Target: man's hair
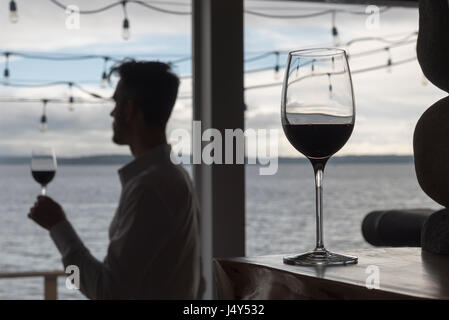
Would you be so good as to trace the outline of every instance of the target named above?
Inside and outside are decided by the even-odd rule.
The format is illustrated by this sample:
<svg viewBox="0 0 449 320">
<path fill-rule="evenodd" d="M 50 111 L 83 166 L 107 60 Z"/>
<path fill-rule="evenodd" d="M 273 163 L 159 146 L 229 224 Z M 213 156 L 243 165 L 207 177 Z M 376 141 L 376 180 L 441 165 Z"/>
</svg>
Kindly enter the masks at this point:
<svg viewBox="0 0 449 320">
<path fill-rule="evenodd" d="M 180 81 L 178 77 L 172 72 L 168 64 L 160 62 L 127 60 L 123 62 L 119 65 L 111 69 L 110 74 L 117 73 L 120 77 L 122 88 L 121 92 L 123 99 L 132 100 L 141 108 L 146 123 L 165 129 L 166 125 L 171 113 L 176 100 Z"/>
</svg>

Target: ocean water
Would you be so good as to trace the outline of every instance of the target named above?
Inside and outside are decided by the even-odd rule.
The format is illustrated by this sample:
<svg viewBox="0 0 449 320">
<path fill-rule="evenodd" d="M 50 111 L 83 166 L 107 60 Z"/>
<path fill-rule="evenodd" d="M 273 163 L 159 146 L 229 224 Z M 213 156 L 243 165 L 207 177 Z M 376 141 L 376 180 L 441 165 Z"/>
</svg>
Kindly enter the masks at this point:
<svg viewBox="0 0 449 320">
<path fill-rule="evenodd" d="M 324 243 L 329 250 L 349 250 L 353 248 L 370 248 L 361 235 L 361 222 L 367 213 L 375 210 L 425 208 L 437 210 L 441 208 L 422 192 L 416 180 L 413 164 L 335 164 L 329 163 L 324 175 Z M 246 252 L 248 256 L 300 252 L 313 248 L 315 238 L 315 200 L 313 170 L 309 164 L 280 164 L 277 174 L 272 176 L 260 176 L 258 166 L 246 166 Z M 32 178 L 27 165 L 0 165 L 0 272 L 34 271 L 63 269 L 59 254 L 46 231 L 26 217 L 40 189 Z M 118 166 L 60 166 L 54 180 L 49 187 L 48 194 L 63 206 L 69 219 L 92 254 L 102 261 L 106 253 L 108 242 L 108 227 L 115 211 L 120 191 L 120 185 L 117 174 Z M 43 278 L 23 278 L 19 279 L 0 279 L 0 299 L 43 299 Z M 65 278 L 60 277 L 58 281 L 58 294 L 60 299 L 84 299 L 81 293 L 64 288 Z"/>
</svg>

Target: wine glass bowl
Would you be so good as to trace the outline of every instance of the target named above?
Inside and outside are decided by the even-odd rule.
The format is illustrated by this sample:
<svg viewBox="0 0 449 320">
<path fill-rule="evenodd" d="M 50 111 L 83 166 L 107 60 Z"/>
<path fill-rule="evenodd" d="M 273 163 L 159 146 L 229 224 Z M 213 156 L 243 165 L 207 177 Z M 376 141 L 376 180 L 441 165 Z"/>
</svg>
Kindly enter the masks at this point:
<svg viewBox="0 0 449 320">
<path fill-rule="evenodd" d="M 322 179 L 325 166 L 329 158 L 343 147 L 352 133 L 355 121 L 355 107 L 351 75 L 345 50 L 333 48 L 319 48 L 294 51 L 289 53 L 283 86 L 281 108 L 281 119 L 284 132 L 287 138 L 293 147 L 309 159 L 315 172 L 316 197 L 316 235 L 317 239 L 315 249 L 309 252 L 289 257 L 284 257 L 284 263 L 299 265 L 329 265 L 357 263 L 357 258 L 329 252 L 325 248 L 323 242 L 322 185 Z"/>
<path fill-rule="evenodd" d="M 41 185 L 41 195 L 46 195 L 47 186 L 53 179 L 55 175 L 57 167 L 57 163 L 55 153 L 52 148 L 36 148 L 32 150 L 31 165 L 30 165 L 33 178 Z"/>
</svg>

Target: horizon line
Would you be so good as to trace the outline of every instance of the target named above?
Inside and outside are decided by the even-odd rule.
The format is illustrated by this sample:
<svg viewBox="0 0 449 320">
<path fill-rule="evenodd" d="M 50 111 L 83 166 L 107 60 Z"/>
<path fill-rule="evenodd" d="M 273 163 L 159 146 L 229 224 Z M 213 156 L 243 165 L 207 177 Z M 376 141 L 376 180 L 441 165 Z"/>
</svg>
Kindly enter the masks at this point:
<svg viewBox="0 0 449 320">
<path fill-rule="evenodd" d="M 352 157 L 413 157 L 415 154 L 398 154 L 386 153 L 384 154 L 351 154 L 337 155 L 331 156 L 331 158 Z M 100 153 L 102 154 L 80 155 L 57 156 L 57 158 L 62 159 L 84 158 L 93 157 L 105 157 L 128 156 L 132 156 L 132 154 L 108 153 Z M 25 155 L 21 154 L 13 155 L 1 155 L 0 153 L 0 158 L 28 158 L 32 155 Z M 306 159 L 308 158 L 301 154 L 297 156 L 279 156 L 276 158 L 291 159 L 295 159 L 302 158 Z M 192 157 L 192 153 L 184 156 L 185 157 Z M 256 157 L 249 157 L 245 155 L 245 158 L 258 158 Z M 268 159 L 270 157 L 264 157 Z"/>
</svg>

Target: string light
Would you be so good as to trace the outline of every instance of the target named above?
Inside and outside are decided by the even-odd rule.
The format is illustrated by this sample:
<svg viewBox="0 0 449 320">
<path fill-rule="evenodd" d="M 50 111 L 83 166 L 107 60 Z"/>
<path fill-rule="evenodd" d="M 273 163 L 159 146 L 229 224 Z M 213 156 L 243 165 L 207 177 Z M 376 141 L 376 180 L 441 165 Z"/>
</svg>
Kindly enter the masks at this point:
<svg viewBox="0 0 449 320">
<path fill-rule="evenodd" d="M 123 28 L 122 36 L 125 40 L 129 39 L 130 34 L 129 30 L 130 26 L 127 14 L 126 5 L 128 3 L 134 3 L 143 5 L 143 2 L 139 1 L 120 1 L 101 9 L 103 11 L 112 7 L 113 6 L 122 4 L 124 13 Z M 345 11 L 343 10 L 329 10 L 331 11 L 326 13 L 332 13 L 332 34 L 334 38 L 334 43 L 336 46 L 340 42 L 339 38 L 339 34 L 335 24 L 336 11 Z M 280 51 L 273 52 L 276 56 L 276 64 L 274 68 L 275 72 L 275 78 L 278 79 L 280 70 L 279 57 Z M 15 21 L 10 22 L 17 22 L 17 7 L 15 1 L 11 0 L 10 3 L 10 17 L 14 12 L 15 16 Z M 47 99 L 43 99 L 44 105 L 43 114 L 41 118 L 41 124 L 45 124 L 45 130 L 47 123 L 46 112 L 45 107 L 48 101 Z M 6 59 L 4 76 L 5 74 L 5 82 L 9 79 L 8 56 L 10 55 L 5 53 Z M 393 65 L 389 48 L 387 48 L 389 55 L 387 66 L 387 70 L 391 73 L 391 66 Z M 73 95 L 71 93 L 72 82 L 69 85 L 70 94 L 69 101 L 69 111 L 70 109 L 70 105 L 73 105 L 74 101 Z M 104 57 L 104 70 L 102 76 L 102 81 L 101 85 L 103 85 L 103 81 L 106 77 L 106 67 L 107 59 Z M 329 91 L 332 93 L 331 75 L 329 73 Z M 92 10 L 89 12 L 85 11 L 80 13 L 93 13 L 100 12 L 100 10 Z M 315 60 L 313 60 L 311 68 L 314 73 L 314 64 Z M 179 13 L 177 14 L 190 14 L 189 12 Z M 99 97 L 98 95 L 90 93 L 93 96 Z M 296 72 L 298 73 L 299 66 L 298 64 Z M 167 10 L 165 10 L 166 13 L 171 13 Z M 251 87 L 247 87 L 246 89 L 251 89 Z M 53 1 L 51 2 L 57 3 L 57 1 Z M 147 7 L 152 8 L 148 4 Z M 281 18 L 280 16 L 275 18 Z M 63 6 L 64 10 L 65 6 Z"/>
<path fill-rule="evenodd" d="M 310 8 L 308 9 L 317 10 L 316 12 L 296 15 L 275 15 L 258 11 L 252 11 L 250 7 L 243 12 L 246 14 L 267 18 L 284 19 L 303 19 L 316 17 L 329 14 L 332 14 L 333 24 L 332 33 L 334 37 L 334 43 L 338 44 L 339 41 L 338 36 L 338 31 L 335 25 L 335 17 L 337 12 L 346 13 L 356 15 L 366 15 L 366 11 L 354 11 L 342 9 L 328 9 L 322 10 Z M 193 13 L 189 11 L 178 11 L 165 9 L 139 0 L 125 0 L 121 1 L 117 1 L 96 9 L 88 10 L 80 10 L 79 14 L 96 14 L 110 9 L 121 4 L 125 7 L 126 3 L 131 3 L 139 5 L 152 10 L 168 14 L 181 15 L 190 15 Z M 123 29 L 122 36 L 126 41 L 129 37 L 129 21 L 125 12 L 125 17 L 123 21 Z M 49 0 L 54 4 L 65 11 L 67 6 L 56 0 Z M 379 10 L 380 14 L 390 9 L 390 7 L 385 7 Z M 189 5 L 184 3 L 181 5 Z M 12 4 L 14 1 L 11 1 Z"/>
<path fill-rule="evenodd" d="M 356 43 L 360 42 L 375 41 L 380 42 L 387 43 L 390 48 L 398 47 L 410 44 L 416 44 L 416 39 L 411 39 L 412 37 L 416 37 L 418 33 L 416 30 L 410 33 L 406 33 L 406 36 L 400 39 L 396 40 L 391 40 L 387 38 L 392 37 L 396 37 L 400 34 L 394 34 L 388 35 L 384 37 L 360 37 L 354 38 L 344 43 L 339 44 L 342 47 L 348 47 Z M 282 50 L 263 52 L 260 51 L 256 52 L 246 53 L 256 55 L 252 57 L 243 59 L 246 62 L 251 62 L 263 59 L 278 52 L 282 54 L 287 54 L 292 50 L 286 49 L 287 50 Z M 370 50 L 366 50 L 362 52 L 353 54 L 353 56 L 357 56 L 373 54 L 379 52 L 383 52 L 387 47 L 382 47 Z M 324 44 L 316 44 L 314 45 L 309 45 L 306 47 L 322 47 Z M 324 46 L 328 46 L 326 43 Z"/>
<path fill-rule="evenodd" d="M 353 70 L 351 71 L 351 75 L 361 74 L 362 73 L 369 72 L 382 69 L 384 69 L 388 66 L 385 64 L 381 64 L 383 65 L 378 65 L 360 69 Z M 278 86 L 282 86 L 284 82 L 278 82 L 274 83 L 261 84 L 257 85 L 247 86 L 244 89 L 245 91 L 265 88 Z M 417 60 L 416 56 L 413 57 L 394 62 L 392 65 L 401 65 L 407 63 L 412 62 Z M 326 73 L 324 74 L 315 73 L 315 74 L 311 73 L 313 74 L 310 74 L 294 80 L 295 82 L 298 81 L 302 80 L 302 79 L 314 76 L 327 75 Z"/>
<path fill-rule="evenodd" d="M 302 19 L 316 17 L 329 14 L 330 13 L 339 12 L 357 15 L 366 15 L 366 11 L 353 11 L 342 9 L 327 9 L 323 10 L 310 13 L 295 15 L 296 14 L 290 15 L 286 15 L 284 14 L 280 15 L 274 14 L 270 14 L 259 12 L 248 10 L 244 10 L 245 13 L 251 15 L 267 18 L 284 19 Z M 390 9 L 390 7 L 385 7 L 381 9 L 380 8 L 379 13 L 382 13 Z M 312 10 L 318 10 L 320 9 L 315 9 L 309 8 Z M 265 9 L 270 9 L 269 7 Z M 305 8 L 301 8 L 302 10 Z M 288 9 L 291 10 L 291 8 Z"/>
<path fill-rule="evenodd" d="M 41 99 L 19 98 L 4 98 L 0 97 L 0 103 L 9 103 L 16 102 L 21 104 L 25 102 L 33 103 L 42 101 Z M 384 69 L 388 66 L 383 64 L 381 65 L 373 66 L 365 68 L 353 70 L 352 69 L 351 74 L 353 75 Z M 273 83 L 269 83 L 250 86 L 246 86 L 244 89 L 245 91 L 265 88 L 278 86 L 282 86 L 284 82 L 277 82 Z M 90 101 L 77 99 L 74 103 L 78 104 L 95 105 L 105 105 L 112 100 L 104 98 L 103 100 L 99 101 Z M 415 57 L 409 58 L 392 63 L 392 65 L 399 65 L 411 62 L 416 61 L 416 55 Z M 67 99 L 52 99 L 45 99 L 49 101 L 56 103 L 64 103 Z M 180 100 L 186 99 L 190 99 L 193 97 L 185 94 L 185 96 L 182 95 L 177 98 Z M 305 78 L 312 76 L 319 76 L 320 74 L 304 76 L 302 77 Z M 299 78 L 294 81 L 299 81 L 303 79 Z"/>
<path fill-rule="evenodd" d="M 63 60 L 73 60 L 98 59 L 100 58 L 104 60 L 103 69 L 102 80 L 108 77 L 106 72 L 107 66 L 106 61 L 117 59 L 109 56 L 99 55 L 73 55 L 73 54 L 62 56 L 38 54 L 33 54 L 7 51 L 9 52 L 1 52 L 5 57 L 5 68 L 4 73 L 5 77 L 3 82 L 0 82 L 0 84 L 21 87 L 33 87 L 60 85 L 62 84 L 67 85 L 69 81 L 36 80 L 26 79 L 29 82 L 38 82 L 34 84 L 17 83 L 11 84 L 8 78 L 10 75 L 10 71 L 8 65 L 8 60 L 9 56 L 14 55 L 20 57 L 34 59 L 54 60 L 58 61 Z M 409 42 L 403 42 L 401 39 L 400 43 L 394 43 L 388 47 L 377 48 L 360 52 L 353 54 L 347 54 L 348 58 L 354 58 L 370 55 L 379 52 L 390 52 L 391 47 L 398 47 L 411 43 Z M 274 54 L 276 55 L 276 62 L 274 67 L 275 75 L 286 66 L 281 66 L 278 59 L 279 55 L 285 51 L 270 51 L 264 55 L 267 56 Z M 268 70 L 273 70 L 273 66 L 267 67 L 245 70 L 245 74 L 249 73 L 262 72 Z M 97 94 L 87 91 L 78 84 L 76 84 L 76 87 L 90 95 L 97 98 L 104 98 Z M 191 58 L 184 57 L 184 58 L 175 61 L 167 62 L 171 65 Z M 80 82 L 89 83 L 98 83 L 97 80 L 80 80 Z M 191 78 L 191 75 L 179 75 L 180 79 L 184 79 Z M 315 69 L 314 61 L 311 61 L 311 72 L 314 73 Z M 387 66 L 394 65 L 390 56 L 387 63 Z M 335 68 L 335 60 L 332 58 L 332 67 Z M 249 58 L 252 62 L 254 57 Z M 116 61 L 122 61 L 120 58 Z M 295 72 L 298 74 L 299 70 Z"/>
<path fill-rule="evenodd" d="M 336 21 L 336 12 L 335 9 L 332 13 L 332 28 L 331 32 L 333 37 L 333 42 L 334 46 L 339 46 L 340 42 L 340 39 L 338 30 L 336 26 L 335 19 Z"/>
<path fill-rule="evenodd" d="M 40 130 L 41 132 L 45 132 L 48 128 L 46 112 L 46 106 L 48 101 L 47 99 L 43 99 L 42 101 L 43 105 L 43 111 L 42 115 L 40 119 L 41 127 L 40 125 Z"/>
<path fill-rule="evenodd" d="M 32 53 L 4 51 L 2 52 L 0 51 L 5 57 L 5 66 L 3 83 L 5 84 L 8 83 L 8 78 L 10 75 L 10 71 L 8 67 L 8 58 L 13 55 L 18 57 L 30 59 L 46 60 L 55 61 L 73 61 L 95 59 L 101 59 L 104 61 L 103 66 L 103 71 L 101 75 L 100 87 L 104 88 L 108 85 L 109 81 L 107 71 L 108 62 L 113 61 L 119 63 L 127 59 L 145 59 L 145 57 L 152 57 L 159 56 L 159 54 L 155 55 L 146 55 L 135 57 L 116 57 L 100 55 L 86 55 L 64 54 L 38 54 Z M 184 56 L 174 61 L 166 62 L 172 66 L 177 63 L 181 63 L 191 59 L 191 56 L 187 57 Z M 176 57 L 176 55 L 168 54 L 164 54 L 164 56 L 169 56 Z M 88 80 L 88 82 L 93 82 L 98 83 L 97 80 Z M 180 78 L 186 78 L 190 76 L 180 76 Z M 50 82 L 51 81 L 39 80 L 35 80 L 38 81 Z M 61 82 L 68 82 L 66 81 L 58 81 Z"/>
<path fill-rule="evenodd" d="M 130 24 L 126 10 L 126 4 L 131 3 L 139 5 L 152 10 L 168 14 L 181 15 L 190 15 L 193 13 L 189 11 L 178 11 L 165 9 L 139 0 L 124 0 L 120 1 L 117 1 L 96 9 L 88 10 L 79 10 L 78 14 L 96 14 L 110 9 L 121 4 L 122 4 L 125 16 L 122 25 L 122 36 L 124 40 L 128 40 L 130 36 Z M 248 10 L 244 10 L 244 13 L 261 17 L 280 19 L 302 19 L 321 16 L 331 13 L 333 22 L 332 33 L 334 40 L 334 45 L 338 45 L 340 41 L 339 38 L 338 31 L 335 25 L 335 17 L 337 12 L 359 15 L 366 15 L 366 12 L 353 11 L 342 9 L 326 9 L 308 14 L 292 15 L 276 15 L 260 12 Z M 10 14 L 10 21 L 15 24 L 18 20 L 16 1 L 11 0 L 9 4 Z M 61 9 L 66 10 L 67 6 L 57 0 L 49 0 Z M 378 11 L 382 13 L 390 9 L 390 7 L 385 7 Z M 183 3 L 181 5 L 189 5 Z M 312 9 L 316 11 L 320 9 Z"/>
<path fill-rule="evenodd" d="M 130 36 L 130 26 L 127 14 L 127 10 L 126 7 L 127 1 L 125 0 L 126 1 L 122 1 L 122 5 L 124 14 L 123 26 L 122 33 L 122 37 L 124 40 L 128 40 Z"/>
<path fill-rule="evenodd" d="M 4 97 L 0 97 L 0 103 L 19 102 L 21 103 L 26 102 L 31 102 L 35 103 L 37 102 L 41 103 L 43 99 L 46 99 L 48 103 L 58 103 L 62 104 L 66 102 L 68 100 L 65 98 L 28 98 Z M 91 104 L 100 105 L 104 105 L 108 103 L 107 101 L 89 100 L 85 99 L 77 98 L 75 103 L 78 104 L 90 105 Z"/>
<path fill-rule="evenodd" d="M 102 96 L 94 92 L 88 90 L 78 84 L 73 82 L 61 81 L 57 81 L 53 82 L 37 84 L 27 84 L 9 83 L 8 86 L 13 87 L 26 87 L 30 88 L 35 87 L 33 88 L 42 87 L 47 87 L 64 85 L 68 85 L 71 83 L 73 87 L 74 87 L 80 91 L 91 96 L 92 97 L 101 100 L 108 101 L 111 99 Z"/>
<path fill-rule="evenodd" d="M 12 52 L 2 52 L 5 56 L 5 80 L 3 84 L 6 84 L 9 77 L 9 55 L 15 55 L 27 58 L 57 60 L 77 60 L 97 58 L 102 58 L 104 62 L 103 69 L 102 80 L 106 77 L 104 77 L 107 67 L 107 61 L 115 59 L 108 56 L 92 55 L 77 56 L 75 55 L 66 55 L 64 56 L 31 54 Z M 382 51 L 383 50 L 388 52 L 389 58 L 386 65 L 370 67 L 352 72 L 353 74 L 385 68 L 391 72 L 391 66 L 414 60 L 416 60 L 416 58 L 407 59 L 393 63 L 391 56 L 390 48 L 408 44 L 404 41 L 410 37 L 409 35 L 407 38 L 399 41 L 388 41 L 391 45 L 389 47 L 379 48 L 372 50 L 365 51 L 354 54 L 356 57 Z M 61 84 L 70 84 L 66 81 L 52 82 L 54 83 L 28 85 L 24 84 L 11 84 L 11 86 L 27 87 L 40 86 L 45 86 Z M 275 71 L 275 75 L 279 73 L 281 68 L 279 61 L 279 57 L 282 51 L 272 51 L 265 54 L 267 56 L 274 53 L 276 57 Z M 75 86 L 80 90 L 96 98 L 107 100 L 107 98 L 102 97 L 99 95 L 88 91 L 77 84 L 71 83 L 69 87 Z M 281 84 L 276 83 L 274 84 L 266 84 L 246 87 L 245 90 L 255 89 L 259 88 L 272 86 Z M 42 131 L 46 131 L 47 121 L 45 109 L 42 118 L 41 116 Z M 69 110 L 72 111 L 75 100 L 72 94 L 70 92 L 69 101 Z M 312 60 L 311 66 L 312 74 L 315 72 L 315 64 L 316 60 Z M 329 75 L 329 88 L 330 96 L 332 93 L 332 83 Z M 184 57 L 178 61 L 184 61 L 191 59 L 190 57 Z M 190 96 L 183 96 L 178 99 L 190 99 Z M 367 39 L 364 40 L 375 40 L 377 41 L 382 38 Z M 296 70 L 297 76 L 299 71 L 299 63 Z M 332 64 L 333 70 L 335 61 L 332 58 Z M 258 71 L 256 70 L 245 70 L 245 72 L 254 71 Z M 260 68 L 259 72 L 263 69 L 268 70 L 268 68 Z M 190 76 L 181 76 L 182 79 Z M 423 79 L 423 85 L 424 83 L 427 79 Z M 353 44 L 356 40 L 351 40 Z M 179 62 L 174 62 L 169 62 L 170 64 Z M 37 81 L 45 81 L 43 80 L 34 80 Z M 254 57 L 250 59 L 256 60 Z"/>
<path fill-rule="evenodd" d="M 9 14 L 10 22 L 13 23 L 17 23 L 18 21 L 17 6 L 15 1 L 13 0 L 11 0 L 9 4 Z"/>
<path fill-rule="evenodd" d="M 332 10 L 319 8 L 304 8 L 300 7 L 294 8 L 284 8 L 288 10 L 297 9 L 302 11 L 307 10 L 316 11 L 308 14 L 290 15 L 280 15 L 266 14 L 262 12 L 252 11 L 253 9 L 258 10 L 267 10 L 272 11 L 272 8 L 268 7 L 262 7 L 250 6 L 243 11 L 247 14 L 268 18 L 283 19 L 298 19 L 315 17 L 328 14 L 334 11 L 344 13 L 356 15 L 366 15 L 366 11 L 355 11 L 343 9 L 336 9 Z M 128 0 L 128 2 L 142 6 L 152 10 L 168 14 L 181 15 L 191 15 L 191 11 L 178 11 L 166 9 L 138 0 Z M 117 1 L 96 9 L 86 10 L 80 10 L 79 14 L 95 14 L 106 11 L 116 6 L 120 5 L 123 1 Z M 179 3 L 164 1 L 164 5 L 173 5 L 190 6 L 190 3 Z M 66 6 L 57 0 L 49 0 L 54 4 L 65 11 Z M 392 7 L 384 7 L 379 10 L 380 14 L 390 9 Z M 155 1 L 154 3 L 161 3 L 161 1 Z"/>
<path fill-rule="evenodd" d="M 4 54 L 7 57 L 12 55 L 23 58 L 48 60 L 55 61 L 68 61 L 94 59 L 102 59 L 104 62 L 100 85 L 107 85 L 107 79 L 104 81 L 107 76 L 106 70 L 108 61 L 111 60 L 115 62 L 120 62 L 126 57 L 116 57 L 100 55 L 87 55 L 65 54 L 41 54 L 17 52 L 7 51 L 9 52 L 0 52 L 0 54 Z M 415 44 L 417 40 L 409 40 L 410 37 L 416 35 L 416 31 L 408 34 L 405 38 L 395 41 L 388 40 L 387 38 L 375 37 L 354 38 L 341 46 L 348 46 L 356 42 L 363 41 L 380 41 L 389 43 L 389 47 L 382 47 L 351 54 L 347 53 L 348 59 L 374 54 L 378 52 L 383 52 L 390 49 L 390 48 L 404 46 L 412 43 Z M 262 59 L 274 54 L 277 56 L 288 53 L 288 50 L 280 50 L 276 51 L 269 51 L 254 57 L 244 59 L 245 62 L 251 62 Z M 172 65 L 175 64 L 190 60 L 192 58 L 188 56 L 189 57 L 183 57 L 177 60 L 169 62 L 168 63 Z M 9 74 L 10 72 L 6 60 L 4 75 Z M 246 70 L 249 72 L 264 71 L 265 67 L 253 70 Z M 184 75 L 179 78 L 188 78 L 192 76 Z M 175 56 L 171 54 L 164 54 L 164 56 Z M 6 82 L 9 80 L 5 77 Z M 147 55 L 153 57 L 155 55 Z M 274 65 L 275 70 L 278 69 Z"/>
<path fill-rule="evenodd" d="M 127 2 L 136 4 L 149 9 L 160 12 L 168 14 L 181 15 L 191 15 L 191 12 L 185 11 L 180 11 L 170 10 L 155 6 L 140 0 L 127 0 Z M 82 14 L 96 14 L 110 9 L 123 3 L 123 1 L 117 1 L 96 9 L 88 10 L 80 10 L 79 13 Z M 60 8 L 66 11 L 66 6 L 58 1 L 56 0 L 49 0 L 54 4 Z M 169 2 L 164 1 L 164 4 L 174 4 Z M 182 5 L 190 5 L 187 3 L 182 3 Z"/>
<path fill-rule="evenodd" d="M 5 55 L 5 63 L 4 76 L 4 80 L 5 84 L 8 84 L 9 82 L 9 78 L 10 74 L 9 69 L 9 57 L 10 53 L 8 52 L 6 52 Z"/>
<path fill-rule="evenodd" d="M 100 83 L 100 87 L 105 88 L 106 88 L 107 84 L 108 84 L 107 67 L 107 63 L 109 59 L 109 57 L 104 57 L 104 62 L 103 66 L 102 79 Z"/>
</svg>

